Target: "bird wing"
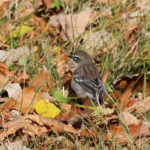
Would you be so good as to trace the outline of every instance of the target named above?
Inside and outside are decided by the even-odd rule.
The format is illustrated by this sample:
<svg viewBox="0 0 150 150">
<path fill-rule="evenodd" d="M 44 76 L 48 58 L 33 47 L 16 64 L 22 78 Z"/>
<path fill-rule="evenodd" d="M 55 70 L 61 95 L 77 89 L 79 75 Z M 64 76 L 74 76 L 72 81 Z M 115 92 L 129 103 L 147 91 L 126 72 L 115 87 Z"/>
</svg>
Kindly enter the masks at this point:
<svg viewBox="0 0 150 150">
<path fill-rule="evenodd" d="M 101 89 L 103 86 L 103 84 L 101 80 L 100 81 L 100 76 L 98 71 L 94 64 L 85 64 L 81 66 L 79 67 L 81 68 L 76 69 L 73 74 L 73 77 L 75 81 L 79 84 L 88 92 L 94 94 L 94 97 L 96 97 L 96 94 L 97 90 Z"/>
</svg>

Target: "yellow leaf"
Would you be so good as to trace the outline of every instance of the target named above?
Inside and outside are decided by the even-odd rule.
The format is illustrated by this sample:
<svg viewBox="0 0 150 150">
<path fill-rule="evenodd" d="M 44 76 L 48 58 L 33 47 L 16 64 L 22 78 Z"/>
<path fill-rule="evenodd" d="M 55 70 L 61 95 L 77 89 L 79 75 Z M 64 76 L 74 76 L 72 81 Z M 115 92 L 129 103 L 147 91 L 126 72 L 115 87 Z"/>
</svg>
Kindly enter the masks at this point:
<svg viewBox="0 0 150 150">
<path fill-rule="evenodd" d="M 60 111 L 53 103 L 47 102 L 47 101 L 43 99 L 43 100 L 38 101 L 35 105 L 35 109 L 38 114 L 44 117 L 55 118 L 60 112 Z"/>
<path fill-rule="evenodd" d="M 18 37 L 25 35 L 24 34 L 33 30 L 33 27 L 32 27 L 25 25 L 21 25 L 21 26 L 17 28 L 17 29 L 12 32 L 11 37 L 15 38 Z"/>
<path fill-rule="evenodd" d="M 53 46 L 55 47 L 53 48 L 55 53 L 59 55 L 61 50 L 61 48 L 57 46 Z"/>
</svg>

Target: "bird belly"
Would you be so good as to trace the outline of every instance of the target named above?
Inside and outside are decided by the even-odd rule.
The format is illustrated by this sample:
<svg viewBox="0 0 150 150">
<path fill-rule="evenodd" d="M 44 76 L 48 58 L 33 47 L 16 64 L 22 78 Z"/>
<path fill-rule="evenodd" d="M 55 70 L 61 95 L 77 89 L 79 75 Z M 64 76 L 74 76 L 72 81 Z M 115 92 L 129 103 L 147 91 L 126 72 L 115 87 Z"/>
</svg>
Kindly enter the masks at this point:
<svg viewBox="0 0 150 150">
<path fill-rule="evenodd" d="M 92 93 L 88 93 L 87 90 L 86 92 L 82 86 L 79 86 L 81 85 L 76 82 L 73 82 L 72 80 L 71 85 L 71 86 L 74 91 L 77 95 L 78 97 L 82 98 L 86 98 L 87 96 L 93 100 L 96 99 L 94 98 Z"/>
</svg>

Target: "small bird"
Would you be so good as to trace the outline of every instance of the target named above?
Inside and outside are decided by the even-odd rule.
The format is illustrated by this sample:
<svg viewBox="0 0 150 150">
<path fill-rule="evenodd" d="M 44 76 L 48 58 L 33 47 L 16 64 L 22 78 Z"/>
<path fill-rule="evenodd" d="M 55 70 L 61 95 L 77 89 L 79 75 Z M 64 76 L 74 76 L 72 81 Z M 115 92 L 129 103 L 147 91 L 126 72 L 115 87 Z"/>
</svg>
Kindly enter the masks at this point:
<svg viewBox="0 0 150 150">
<path fill-rule="evenodd" d="M 72 70 L 73 74 L 71 86 L 72 88 L 78 96 L 78 97 L 82 98 L 86 98 L 87 96 L 93 100 L 93 101 L 96 100 L 96 101 L 99 106 L 103 105 L 103 101 L 102 98 L 104 91 L 104 84 L 101 80 L 100 78 L 100 74 L 94 64 L 90 55 L 84 51 L 78 51 L 76 52 L 70 56 L 69 56 L 71 59 L 74 65 L 74 70 Z"/>
</svg>

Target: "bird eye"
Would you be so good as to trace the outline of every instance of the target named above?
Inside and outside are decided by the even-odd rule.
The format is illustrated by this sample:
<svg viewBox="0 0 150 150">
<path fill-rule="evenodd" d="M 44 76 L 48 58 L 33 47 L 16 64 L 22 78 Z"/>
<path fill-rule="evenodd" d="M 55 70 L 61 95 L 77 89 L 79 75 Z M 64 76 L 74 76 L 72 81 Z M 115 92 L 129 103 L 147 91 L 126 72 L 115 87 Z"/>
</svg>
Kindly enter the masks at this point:
<svg viewBox="0 0 150 150">
<path fill-rule="evenodd" d="M 77 57 L 73 57 L 72 59 L 74 60 L 72 61 L 79 62 L 80 59 Z"/>
</svg>

